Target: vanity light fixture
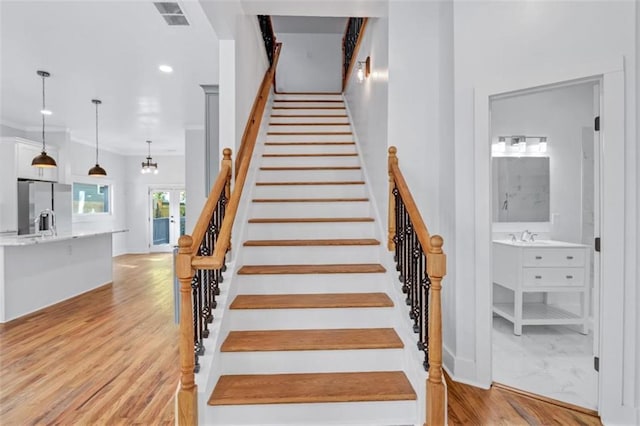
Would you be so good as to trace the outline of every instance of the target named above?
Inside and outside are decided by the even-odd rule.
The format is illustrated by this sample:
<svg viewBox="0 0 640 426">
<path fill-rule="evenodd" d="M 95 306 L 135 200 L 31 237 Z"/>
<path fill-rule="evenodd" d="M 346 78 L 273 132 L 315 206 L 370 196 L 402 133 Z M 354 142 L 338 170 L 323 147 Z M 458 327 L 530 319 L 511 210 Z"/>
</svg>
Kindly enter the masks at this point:
<svg viewBox="0 0 640 426">
<path fill-rule="evenodd" d="M 545 137 L 541 137 L 539 138 L 538 151 L 542 153 L 546 153 L 547 151 L 547 138 Z"/>
<path fill-rule="evenodd" d="M 357 71 L 356 73 L 358 82 L 361 83 L 370 75 L 371 69 L 370 58 L 368 55 L 365 61 L 358 61 L 357 64 Z"/>
<path fill-rule="evenodd" d="M 96 162 L 95 166 L 90 169 L 88 173 L 89 176 L 99 177 L 107 175 L 106 170 L 99 165 L 98 157 L 99 153 L 98 144 L 98 105 L 102 104 L 101 100 L 96 99 L 92 99 L 91 102 L 95 104 L 96 112 L 96 138 L 95 136 L 96 142 Z"/>
<path fill-rule="evenodd" d="M 495 145 L 493 150 L 496 152 L 499 152 L 504 153 L 506 150 L 506 144 L 505 137 L 499 137 L 498 139 L 498 143 L 496 144 Z"/>
<path fill-rule="evenodd" d="M 51 111 L 47 110 L 45 104 L 45 78 L 50 77 L 50 72 L 38 70 L 37 73 L 42 79 L 42 107 L 41 111 L 42 119 L 42 150 L 40 154 L 33 158 L 32 162 L 32 166 L 40 168 L 53 168 L 57 167 L 57 163 L 52 157 L 48 155 L 46 151 L 45 134 L 45 115 L 51 115 Z"/>
<path fill-rule="evenodd" d="M 145 141 L 148 145 L 148 155 L 146 158 L 146 160 L 142 162 L 142 166 L 141 173 L 144 174 L 158 174 L 158 164 L 154 162 L 152 162 L 152 158 L 150 154 L 150 147 L 152 142 L 149 140 Z"/>
</svg>

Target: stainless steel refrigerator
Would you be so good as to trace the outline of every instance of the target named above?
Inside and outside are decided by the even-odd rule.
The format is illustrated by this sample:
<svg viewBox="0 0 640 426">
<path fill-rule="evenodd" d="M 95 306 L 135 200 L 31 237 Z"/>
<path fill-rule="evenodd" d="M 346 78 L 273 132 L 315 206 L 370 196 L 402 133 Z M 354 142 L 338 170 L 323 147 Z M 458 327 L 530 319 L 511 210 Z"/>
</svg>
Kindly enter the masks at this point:
<svg viewBox="0 0 640 426">
<path fill-rule="evenodd" d="M 58 234 L 66 234 L 71 233 L 72 229 L 71 221 L 72 217 L 72 186 L 67 184 L 61 184 L 48 182 L 30 181 L 18 181 L 18 234 L 36 234 L 36 221 L 39 217 L 40 213 L 48 209 L 55 213 L 55 227 Z"/>
</svg>

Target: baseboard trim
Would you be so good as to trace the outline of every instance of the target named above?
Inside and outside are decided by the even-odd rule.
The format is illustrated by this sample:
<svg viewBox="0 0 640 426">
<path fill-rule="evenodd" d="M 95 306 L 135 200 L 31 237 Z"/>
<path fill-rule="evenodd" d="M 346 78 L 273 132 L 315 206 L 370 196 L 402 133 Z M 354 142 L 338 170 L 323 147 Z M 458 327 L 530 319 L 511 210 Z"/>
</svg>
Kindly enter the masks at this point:
<svg viewBox="0 0 640 426">
<path fill-rule="evenodd" d="M 508 392 L 513 393 L 532 399 L 540 401 L 584 414 L 596 417 L 600 417 L 597 411 L 572 404 L 536 394 L 499 383 L 493 381 L 492 387 L 498 389 Z"/>
</svg>

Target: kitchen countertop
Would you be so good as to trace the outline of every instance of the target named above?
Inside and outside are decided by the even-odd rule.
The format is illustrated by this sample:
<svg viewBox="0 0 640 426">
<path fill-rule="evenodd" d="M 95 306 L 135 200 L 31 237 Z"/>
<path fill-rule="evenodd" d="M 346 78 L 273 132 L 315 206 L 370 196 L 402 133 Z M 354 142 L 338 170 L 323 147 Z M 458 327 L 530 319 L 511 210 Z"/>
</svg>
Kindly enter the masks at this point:
<svg viewBox="0 0 640 426">
<path fill-rule="evenodd" d="M 54 236 L 21 235 L 0 235 L 0 246 L 24 246 L 48 243 L 95 236 L 109 234 L 128 232 L 128 229 L 118 229 L 114 230 L 92 231 L 73 232 L 61 234 Z"/>
</svg>

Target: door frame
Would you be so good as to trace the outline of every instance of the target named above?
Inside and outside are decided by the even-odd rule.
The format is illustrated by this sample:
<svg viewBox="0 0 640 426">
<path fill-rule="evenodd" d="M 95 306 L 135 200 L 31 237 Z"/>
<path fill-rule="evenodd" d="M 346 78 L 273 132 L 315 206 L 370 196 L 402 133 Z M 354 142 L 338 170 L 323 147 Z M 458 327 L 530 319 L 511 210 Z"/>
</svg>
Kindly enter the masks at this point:
<svg viewBox="0 0 640 426">
<path fill-rule="evenodd" d="M 629 407 L 624 405 L 623 392 L 624 383 L 623 372 L 624 305 L 624 259 L 625 203 L 623 190 L 625 183 L 624 157 L 625 139 L 624 57 L 618 57 L 599 64 L 583 65 L 569 64 L 565 67 L 560 64 L 545 75 L 527 75 L 525 71 L 517 77 L 517 81 L 498 82 L 495 87 L 474 88 L 474 134 L 475 138 L 474 155 L 475 259 L 474 269 L 477 285 L 475 309 L 476 322 L 475 326 L 476 376 L 478 382 L 488 387 L 492 379 L 492 313 L 491 202 L 490 185 L 491 173 L 490 120 L 489 109 L 491 97 L 530 88 L 542 88 L 575 81 L 601 78 L 602 82 L 601 91 L 601 120 L 603 124 L 600 133 L 601 151 L 601 236 L 606 235 L 601 254 L 601 282 L 607 282 L 607 292 L 600 291 L 600 364 L 598 409 L 604 419 L 627 419 Z"/>
<path fill-rule="evenodd" d="M 149 185 L 147 193 L 147 219 L 148 223 L 147 232 L 147 240 L 149 252 L 169 252 L 173 250 L 173 245 L 171 242 L 171 226 L 170 229 L 170 241 L 168 244 L 158 245 L 154 245 L 152 240 L 153 238 L 153 224 L 152 219 L 153 211 L 151 194 L 154 192 L 168 192 L 175 191 L 177 192 L 186 190 L 184 185 Z M 178 206 L 178 222 L 179 220 L 179 204 Z M 172 202 L 170 197 L 170 207 Z"/>
</svg>

